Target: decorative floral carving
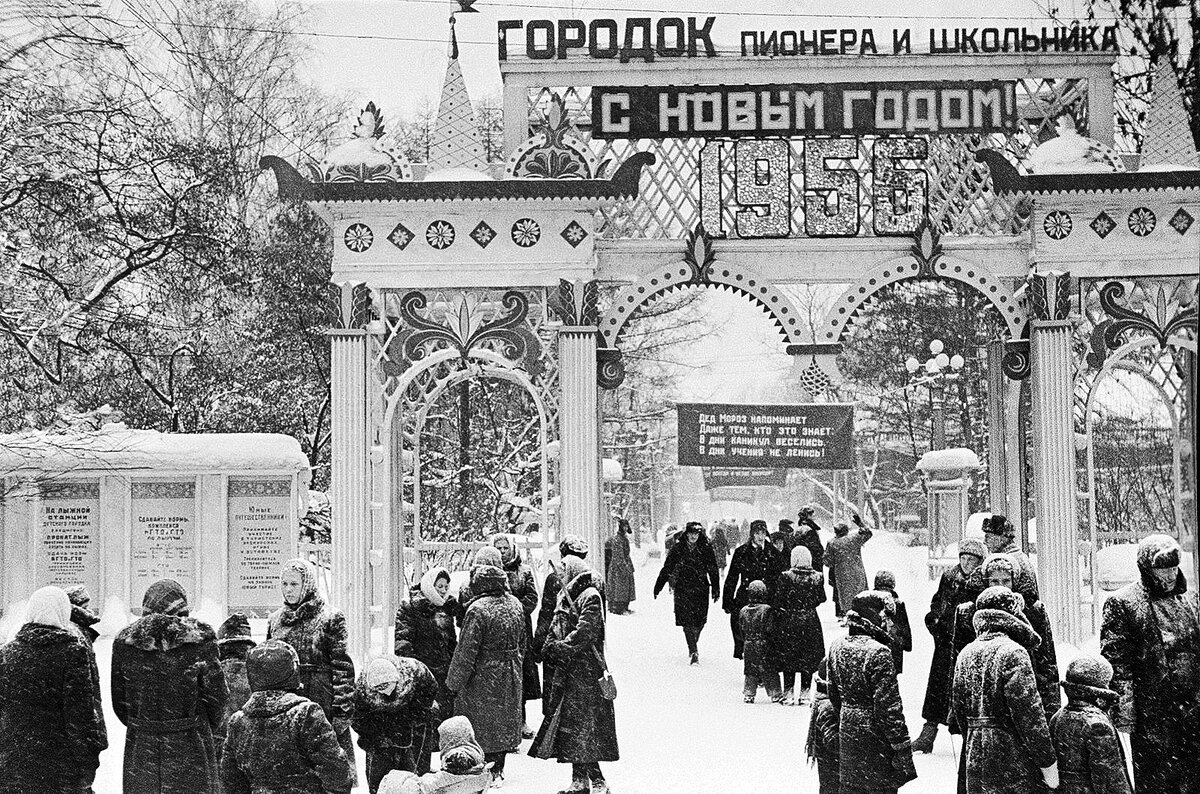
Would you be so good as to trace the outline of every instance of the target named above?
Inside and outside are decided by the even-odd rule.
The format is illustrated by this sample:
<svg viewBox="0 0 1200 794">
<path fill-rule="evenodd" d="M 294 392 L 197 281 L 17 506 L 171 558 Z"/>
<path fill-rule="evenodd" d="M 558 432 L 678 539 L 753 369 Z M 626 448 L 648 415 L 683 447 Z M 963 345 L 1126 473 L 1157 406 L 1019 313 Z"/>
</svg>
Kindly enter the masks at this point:
<svg viewBox="0 0 1200 794">
<path fill-rule="evenodd" d="M 408 245 L 415 238 L 415 234 L 402 223 L 398 222 L 391 232 L 388 235 L 387 239 L 400 250 L 404 250 Z"/>
<path fill-rule="evenodd" d="M 1066 238 L 1072 231 L 1073 223 L 1071 216 L 1067 211 L 1057 210 L 1047 214 L 1043 223 L 1043 229 L 1047 237 L 1053 240 L 1058 241 Z"/>
<path fill-rule="evenodd" d="M 914 241 L 910 250 L 918 267 L 917 278 L 933 278 L 935 274 L 935 268 L 943 255 L 943 251 L 940 239 L 940 232 L 937 227 L 932 225 L 927 215 L 920 223 L 914 233 Z"/>
<path fill-rule="evenodd" d="M 534 378 L 540 371 L 541 342 L 526 324 L 529 306 L 529 299 L 520 291 L 510 290 L 503 294 L 499 307 L 488 305 L 471 293 L 462 293 L 453 310 L 441 317 L 429 317 L 424 314 L 429 302 L 424 293 L 417 291 L 408 292 L 398 301 L 403 328 L 393 338 L 392 344 L 399 346 L 399 351 L 388 356 L 394 361 L 418 361 L 439 350 L 449 348 L 457 350 L 465 360 L 474 349 L 486 347 L 521 365 Z"/>
<path fill-rule="evenodd" d="M 1164 285 L 1159 285 L 1156 293 L 1147 297 L 1138 308 L 1125 305 L 1121 300 L 1126 294 L 1126 287 L 1118 281 L 1106 283 L 1099 291 L 1100 306 L 1113 320 L 1103 324 L 1102 336 L 1107 349 L 1117 349 L 1122 343 L 1122 337 L 1130 331 L 1138 331 L 1153 336 L 1163 348 L 1172 336 L 1189 334 L 1194 339 L 1196 335 L 1197 315 L 1197 303 L 1194 293 L 1187 302 L 1176 295 L 1169 295 Z"/>
<path fill-rule="evenodd" d="M 624 381 L 625 371 L 620 350 L 613 348 L 597 348 L 597 382 L 600 388 L 608 390 L 614 389 Z"/>
<path fill-rule="evenodd" d="M 512 225 L 511 232 L 511 238 L 518 246 L 526 248 L 531 247 L 539 241 L 541 236 L 541 229 L 539 224 L 534 220 L 530 218 L 521 218 Z"/>
<path fill-rule="evenodd" d="M 190 481 L 136 481 L 131 484 L 131 498 L 136 499 L 193 499 L 195 495 L 195 480 Z"/>
<path fill-rule="evenodd" d="M 371 101 L 359 114 L 351 139 L 335 148 L 319 163 L 305 163 L 303 167 L 309 180 L 320 183 L 369 182 L 388 182 L 411 181 L 413 176 L 411 165 L 395 144 L 383 142 L 384 130 L 381 111 Z"/>
<path fill-rule="evenodd" d="M 496 236 L 495 230 L 486 222 L 481 220 L 470 233 L 470 237 L 482 248 L 486 248 Z"/>
<path fill-rule="evenodd" d="M 1093 231 L 1102 239 L 1106 238 L 1116 227 L 1116 222 L 1106 212 L 1101 211 L 1089 224 Z"/>
<path fill-rule="evenodd" d="M 1181 235 L 1185 235 L 1192 225 L 1194 220 L 1193 216 L 1182 207 L 1177 210 L 1169 221 L 1169 224 Z"/>
<path fill-rule="evenodd" d="M 707 283 L 708 268 L 715 262 L 715 252 L 713 248 L 713 239 L 702 224 L 696 225 L 685 239 L 683 262 L 692 270 L 688 283 L 700 285 Z"/>
<path fill-rule="evenodd" d="M 1133 234 L 1143 237 L 1149 235 L 1154 229 L 1156 225 L 1156 217 L 1153 211 L 1145 207 L 1139 207 L 1131 211 L 1127 219 L 1127 223 L 1128 227 Z"/>
<path fill-rule="evenodd" d="M 560 234 L 567 243 L 573 248 L 578 247 L 588 236 L 588 232 L 578 221 L 573 219 L 563 230 Z"/>
<path fill-rule="evenodd" d="M 428 225 L 425 236 L 428 244 L 435 249 L 439 250 L 443 250 L 452 245 L 455 239 L 455 230 L 452 224 L 444 220 L 436 220 Z"/>
<path fill-rule="evenodd" d="M 573 282 L 566 280 L 560 280 L 558 287 L 550 296 L 550 309 L 565 326 L 594 326 L 599 324 L 598 297 L 598 283 L 594 280 L 583 282 Z"/>
<path fill-rule="evenodd" d="M 507 177 L 516 178 L 563 179 L 601 179 L 608 163 L 600 164 L 588 146 L 576 134 L 570 123 L 563 98 L 554 92 L 550 98 L 548 113 L 534 127 L 534 134 L 513 152 L 506 166 Z"/>
<path fill-rule="evenodd" d="M 1042 321 L 1063 320 L 1069 318 L 1072 279 L 1069 272 L 1051 272 L 1033 274 L 1029 287 L 1031 317 Z"/>
<path fill-rule="evenodd" d="M 368 225 L 361 223 L 354 223 L 347 228 L 344 234 L 344 243 L 347 249 L 356 253 L 361 253 L 370 248 L 373 243 L 373 233 Z"/>
</svg>

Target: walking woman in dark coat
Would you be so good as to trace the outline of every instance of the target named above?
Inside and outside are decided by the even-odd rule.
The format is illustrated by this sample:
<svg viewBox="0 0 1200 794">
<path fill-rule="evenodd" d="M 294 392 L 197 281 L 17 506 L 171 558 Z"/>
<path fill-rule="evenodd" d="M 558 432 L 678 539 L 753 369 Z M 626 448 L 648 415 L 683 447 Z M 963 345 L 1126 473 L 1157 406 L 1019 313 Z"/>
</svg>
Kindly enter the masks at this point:
<svg viewBox="0 0 1200 794">
<path fill-rule="evenodd" d="M 784 563 L 772 545 L 767 542 L 768 534 L 766 521 L 756 520 L 750 524 L 750 540 L 736 549 L 731 560 L 723 591 L 722 604 L 724 611 L 730 615 L 734 646 L 734 658 L 742 659 L 744 641 L 739 620 L 740 611 L 748 602 L 748 586 L 755 581 L 762 581 L 768 588 L 769 592 L 773 593 L 777 577 L 784 567 Z"/>
<path fill-rule="evenodd" d="M 783 705 L 794 705 L 807 702 L 812 676 L 825 654 L 825 648 L 822 625 L 816 611 L 817 606 L 827 600 L 823 574 L 813 569 L 809 550 L 801 544 L 792 549 L 790 560 L 791 567 L 778 576 L 773 602 L 775 617 L 775 633 L 773 638 L 775 654 L 783 677 Z M 800 697 L 795 696 L 795 683 L 797 672 L 801 678 Z"/>
<path fill-rule="evenodd" d="M 1200 787 L 1200 695 L 1200 616 L 1195 592 L 1188 592 L 1186 579 L 1179 567 L 1183 556 L 1179 544 L 1170 536 L 1158 534 L 1143 538 L 1136 553 L 1140 578 L 1115 593 L 1104 603 L 1100 651 L 1114 668 L 1113 688 L 1121 695 L 1114 717 L 1118 730 L 1132 733 L 1134 782 L 1137 794 L 1197 793 Z"/>
<path fill-rule="evenodd" d="M 629 604 L 636 600 L 636 590 L 634 576 L 634 567 L 631 555 L 630 538 L 632 529 L 627 519 L 622 518 L 617 520 L 617 528 L 613 535 L 605 542 L 605 563 L 606 593 L 609 609 L 612 613 L 620 615 L 628 612 Z"/>
<path fill-rule="evenodd" d="M 188 616 L 188 604 L 182 587 L 174 580 L 161 580 L 149 586 L 143 598 L 143 616 L 117 634 L 113 644 L 111 686 L 114 712 L 127 729 L 124 759 L 123 794 L 217 794 L 219 773 L 214 735 L 225 716 L 225 703 L 228 695 L 213 628 Z"/>
<path fill-rule="evenodd" d="M 815 520 L 816 505 L 809 504 L 804 506 L 798 513 L 799 526 L 796 531 L 797 538 L 799 543 L 809 549 L 812 560 L 812 568 L 819 572 L 824 570 L 824 556 L 825 548 L 820 538 L 820 527 Z"/>
<path fill-rule="evenodd" d="M 521 559 L 515 542 L 516 536 L 500 534 L 493 537 L 492 545 L 500 551 L 504 570 L 508 578 L 509 591 L 521 604 L 525 613 L 525 650 L 522 665 L 522 703 L 542 698 L 542 689 L 536 660 L 528 651 L 533 639 L 533 614 L 538 607 L 539 597 L 534 576 L 529 566 Z M 528 726 L 524 704 L 522 710 L 522 738 L 532 738 L 533 732 Z"/>
<path fill-rule="evenodd" d="M 70 630 L 71 606 L 66 593 L 58 587 L 46 587 L 32 593 L 27 609 L 27 621 L 18 631 L 12 641 L 0 648 L 0 792 L 7 794 L 77 794 L 90 791 L 100 752 L 108 746 L 103 723 L 94 709 L 93 679 L 88 647 Z"/>
<path fill-rule="evenodd" d="M 655 583 L 653 594 L 656 599 L 669 580 L 675 582 L 673 591 L 675 623 L 683 629 L 691 664 L 699 664 L 698 639 L 706 623 L 710 600 L 715 603 L 719 596 L 719 584 L 717 560 L 700 522 L 690 522 L 685 526 L 684 541 L 675 544 L 667 557 Z"/>
<path fill-rule="evenodd" d="M 977 598 L 973 621 L 977 636 L 958 656 L 952 691 L 951 725 L 965 734 L 959 766 L 959 794 L 1028 794 L 1058 787 L 1058 767 L 1030 656 L 1042 641 L 1022 614 L 1023 598 L 1006 587 L 989 587 Z"/>
<path fill-rule="evenodd" d="M 934 639 L 934 650 L 922 710 L 924 726 L 920 735 L 913 743 L 914 752 L 932 753 L 939 725 L 947 723 L 949 713 L 950 692 L 957 653 L 953 643 L 954 619 L 958 606 L 968 600 L 973 600 L 973 595 L 966 586 L 968 577 L 980 566 L 986 554 L 983 543 L 975 539 L 964 539 L 959 546 L 959 564 L 943 573 L 925 619 L 925 626 Z"/>
<path fill-rule="evenodd" d="M 342 612 L 327 605 L 318 592 L 315 567 L 305 559 L 295 558 L 284 564 L 281 576 L 283 606 L 271 615 L 268 622 L 267 638 L 283 641 L 296 649 L 300 662 L 300 677 L 303 695 L 320 706 L 331 724 L 351 766 L 355 766 L 350 724 L 355 677 L 354 665 L 347 651 L 347 624 Z"/>
<path fill-rule="evenodd" d="M 450 590 L 451 576 L 445 567 L 435 567 L 425 572 L 418 584 L 410 588 L 408 601 L 402 603 L 397 610 L 395 621 L 394 652 L 397 657 L 413 658 L 423 663 L 433 675 L 438 687 L 437 700 L 442 718 L 452 715 L 455 701 L 445 684 L 457 640 L 453 611 L 458 609 Z M 417 764 L 420 775 L 428 772 L 432 747 Z"/>
<path fill-rule="evenodd" d="M 553 677 L 553 663 L 542 656 L 542 649 L 549 635 L 553 615 L 557 607 L 558 597 L 561 590 L 561 574 L 552 559 L 548 563 L 550 569 L 543 584 L 541 602 L 531 648 L 531 655 L 542 663 L 542 679 L 548 682 Z M 589 546 L 583 539 L 575 535 L 564 535 L 558 545 L 560 565 L 571 555 L 585 560 L 589 552 Z M 550 715 L 550 698 L 543 695 L 542 702 L 543 717 Z"/>
<path fill-rule="evenodd" d="M 910 743 L 883 618 L 884 603 L 878 594 L 866 592 L 855 596 L 845 616 L 849 635 L 831 643 L 828 661 L 829 697 L 838 715 L 840 794 L 893 794 L 906 783 L 916 778 Z"/>
<path fill-rule="evenodd" d="M 848 610 L 853 599 L 857 594 L 867 589 L 867 578 L 861 554 L 862 546 L 871 539 L 873 532 L 864 525 L 858 514 L 854 514 L 855 528 L 843 522 L 836 525 L 834 530 L 835 536 L 825 548 L 824 563 L 830 570 L 830 578 L 833 584 L 837 615 L 841 616 Z"/>
<path fill-rule="evenodd" d="M 470 720 L 488 760 L 493 763 L 492 772 L 495 779 L 502 779 L 506 754 L 516 750 L 521 740 L 522 707 L 522 664 L 526 647 L 525 612 L 521 604 L 508 590 L 508 577 L 503 569 L 500 551 L 488 545 L 475 554 L 470 574 L 470 589 L 473 599 L 467 607 L 461 632 L 447 678 L 447 687 L 456 694 L 455 713 Z"/>
<path fill-rule="evenodd" d="M 555 674 L 550 695 L 557 717 L 557 731 L 538 738 L 551 748 L 550 756 L 573 766 L 570 794 L 607 794 L 608 788 L 600 767 L 600 762 L 611 762 L 619 759 L 613 702 L 605 698 L 598 682 L 607 667 L 604 660 L 605 614 L 604 598 L 598 586 L 599 578 L 581 558 L 569 557 L 564 560 L 563 579 L 565 583 L 552 622 L 551 637 L 547 640 L 544 654 L 555 662 Z"/>
</svg>

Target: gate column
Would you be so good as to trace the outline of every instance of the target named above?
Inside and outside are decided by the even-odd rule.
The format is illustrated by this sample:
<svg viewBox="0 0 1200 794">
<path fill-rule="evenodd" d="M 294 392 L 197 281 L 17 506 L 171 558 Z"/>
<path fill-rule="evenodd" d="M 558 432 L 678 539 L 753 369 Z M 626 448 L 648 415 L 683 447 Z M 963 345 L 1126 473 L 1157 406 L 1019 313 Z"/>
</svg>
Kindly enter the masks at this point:
<svg viewBox="0 0 1200 794">
<path fill-rule="evenodd" d="M 604 539 L 601 533 L 600 510 L 601 481 L 599 443 L 597 364 L 597 328 L 593 326 L 562 326 L 558 333 L 561 399 L 559 411 L 561 448 L 560 467 L 560 491 L 561 499 L 559 525 L 561 533 L 577 534 L 586 540 L 591 550 L 590 555 L 593 567 L 603 564 L 602 550 Z"/>
<path fill-rule="evenodd" d="M 367 583 L 369 545 L 367 536 L 369 489 L 367 401 L 367 333 L 364 328 L 368 316 L 369 293 L 362 283 L 342 283 L 341 287 L 341 327 L 330 330 L 331 358 L 330 382 L 331 396 L 331 504 L 332 512 L 330 605 L 344 611 L 347 623 L 349 652 L 359 665 L 364 663 L 370 635 Z"/>
<path fill-rule="evenodd" d="M 1073 403 L 1074 358 L 1072 348 L 1072 324 L 1068 318 L 1070 274 L 1052 272 L 1035 276 L 1031 289 L 1034 312 L 1039 319 L 1031 320 L 1031 353 L 1032 409 L 1038 549 L 1038 575 L 1040 594 L 1059 639 L 1077 645 L 1081 642 L 1081 593 L 1076 496 Z"/>
</svg>

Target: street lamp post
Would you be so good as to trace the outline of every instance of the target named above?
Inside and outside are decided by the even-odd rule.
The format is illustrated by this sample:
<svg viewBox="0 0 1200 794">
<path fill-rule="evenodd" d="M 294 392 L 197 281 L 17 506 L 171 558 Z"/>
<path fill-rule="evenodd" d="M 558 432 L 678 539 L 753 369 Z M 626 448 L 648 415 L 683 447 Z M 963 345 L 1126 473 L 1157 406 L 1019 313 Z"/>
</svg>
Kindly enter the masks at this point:
<svg viewBox="0 0 1200 794">
<path fill-rule="evenodd" d="M 930 356 L 923 364 L 915 357 L 909 357 L 904 364 L 914 385 L 923 383 L 929 386 L 930 390 L 932 433 L 932 449 L 945 449 L 945 399 L 946 385 L 956 381 L 965 362 L 962 356 L 958 354 L 951 356 L 944 352 L 944 345 L 941 340 L 935 339 L 929 343 Z"/>
</svg>

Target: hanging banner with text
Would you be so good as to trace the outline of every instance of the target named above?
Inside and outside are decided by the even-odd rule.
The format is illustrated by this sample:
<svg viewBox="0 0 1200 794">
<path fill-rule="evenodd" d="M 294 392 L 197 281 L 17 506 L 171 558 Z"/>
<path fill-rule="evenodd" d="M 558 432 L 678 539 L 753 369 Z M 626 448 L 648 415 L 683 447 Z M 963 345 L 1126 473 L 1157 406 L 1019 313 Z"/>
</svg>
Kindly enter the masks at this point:
<svg viewBox="0 0 1200 794">
<path fill-rule="evenodd" d="M 677 405 L 678 419 L 678 465 L 697 466 L 777 469 L 781 468 L 843 470 L 853 468 L 853 406 L 848 404 L 750 405 L 743 404 L 682 404 Z"/>
<path fill-rule="evenodd" d="M 787 473 L 786 469 L 771 469 L 715 468 L 705 467 L 702 471 L 705 490 L 729 487 L 768 487 L 783 488 L 786 482 Z"/>
</svg>

